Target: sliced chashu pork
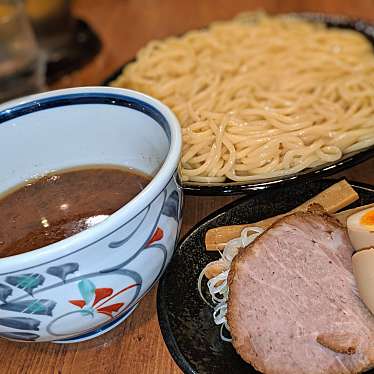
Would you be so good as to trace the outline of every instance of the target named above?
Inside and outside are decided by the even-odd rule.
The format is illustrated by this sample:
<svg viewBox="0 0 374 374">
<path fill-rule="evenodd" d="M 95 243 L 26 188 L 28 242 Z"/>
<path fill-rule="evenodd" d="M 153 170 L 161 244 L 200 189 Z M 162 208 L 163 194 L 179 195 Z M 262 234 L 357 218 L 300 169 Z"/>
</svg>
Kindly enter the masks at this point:
<svg viewBox="0 0 374 374">
<path fill-rule="evenodd" d="M 359 298 L 352 272 L 351 258 L 353 251 L 345 229 L 333 218 L 319 211 L 303 213 L 295 213 L 278 221 L 248 247 L 243 249 L 233 262 L 229 275 L 229 294 L 227 318 L 236 351 L 259 371 L 266 373 L 324 374 L 359 373 L 374 366 L 374 318 Z"/>
</svg>

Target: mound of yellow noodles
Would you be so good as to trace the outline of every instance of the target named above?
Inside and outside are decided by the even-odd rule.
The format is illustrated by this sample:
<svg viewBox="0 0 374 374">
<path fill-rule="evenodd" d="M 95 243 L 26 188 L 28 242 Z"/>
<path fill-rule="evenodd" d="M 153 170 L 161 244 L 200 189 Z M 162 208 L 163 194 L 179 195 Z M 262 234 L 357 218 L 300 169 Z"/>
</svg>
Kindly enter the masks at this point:
<svg viewBox="0 0 374 374">
<path fill-rule="evenodd" d="M 183 133 L 183 151 L 180 169 L 183 181 L 213 182 L 234 181 L 250 181 L 293 173 L 306 168 L 337 160 L 344 154 L 374 144 L 374 57 L 372 45 L 361 33 L 350 30 L 328 28 L 324 25 L 286 16 L 268 16 L 261 13 L 237 18 L 231 21 L 214 23 L 207 30 L 191 31 L 181 37 L 174 37 L 161 41 L 152 41 L 138 53 L 136 61 L 128 65 L 113 85 L 142 91 L 159 99 L 171 107 L 181 122 Z"/>
</svg>

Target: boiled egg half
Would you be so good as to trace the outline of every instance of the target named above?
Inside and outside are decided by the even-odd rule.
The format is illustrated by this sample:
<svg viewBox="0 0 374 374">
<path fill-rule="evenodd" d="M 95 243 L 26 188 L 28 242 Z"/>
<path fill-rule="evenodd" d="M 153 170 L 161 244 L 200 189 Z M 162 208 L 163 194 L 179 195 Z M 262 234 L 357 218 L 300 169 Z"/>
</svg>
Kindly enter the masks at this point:
<svg viewBox="0 0 374 374">
<path fill-rule="evenodd" d="M 353 255 L 352 260 L 353 271 L 356 281 L 359 293 L 362 300 L 366 305 L 370 311 L 374 314 L 374 248 L 367 248 L 369 249 L 364 249 L 357 252 Z"/>
<path fill-rule="evenodd" d="M 362 300 L 374 315 L 374 207 L 371 207 L 358 212 L 348 217 L 347 222 L 347 228 L 350 240 L 356 252 L 352 258 L 353 271 L 357 284 L 360 296 Z"/>
<path fill-rule="evenodd" d="M 372 207 L 358 212 L 348 217 L 347 222 L 347 228 L 350 240 L 355 250 L 359 251 L 366 248 L 374 247 L 374 207 Z"/>
</svg>

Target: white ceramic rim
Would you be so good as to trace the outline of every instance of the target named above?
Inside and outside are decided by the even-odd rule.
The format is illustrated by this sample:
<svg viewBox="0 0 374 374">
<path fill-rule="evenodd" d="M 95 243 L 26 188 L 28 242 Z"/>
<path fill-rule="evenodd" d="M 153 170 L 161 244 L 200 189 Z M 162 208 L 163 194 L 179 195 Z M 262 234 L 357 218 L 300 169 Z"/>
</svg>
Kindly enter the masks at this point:
<svg viewBox="0 0 374 374">
<path fill-rule="evenodd" d="M 178 120 L 174 114 L 167 106 L 156 99 L 147 95 L 132 90 L 117 88 L 97 86 L 89 86 L 56 90 L 34 95 L 30 95 L 22 98 L 10 101 L 0 105 L 0 112 L 10 110 L 19 105 L 36 102 L 40 99 L 51 98 L 62 95 L 91 93 L 121 96 L 124 98 L 129 97 L 144 102 L 160 112 L 165 118 L 170 130 L 170 141 L 169 150 L 161 167 L 148 185 L 137 195 L 125 205 L 118 210 L 103 221 L 77 234 L 52 244 L 20 254 L 6 257 L 0 259 L 0 271 L 5 268 L 13 272 L 16 267 L 24 268 L 30 262 L 35 263 L 30 267 L 37 266 L 37 262 L 44 262 L 45 257 L 55 258 L 59 258 L 76 251 L 79 247 L 84 248 L 94 241 L 107 236 L 117 228 L 132 219 L 150 204 L 162 191 L 167 185 L 177 170 L 180 158 L 182 146 L 182 141 L 181 128 Z M 80 242 L 85 244 L 80 246 Z"/>
</svg>

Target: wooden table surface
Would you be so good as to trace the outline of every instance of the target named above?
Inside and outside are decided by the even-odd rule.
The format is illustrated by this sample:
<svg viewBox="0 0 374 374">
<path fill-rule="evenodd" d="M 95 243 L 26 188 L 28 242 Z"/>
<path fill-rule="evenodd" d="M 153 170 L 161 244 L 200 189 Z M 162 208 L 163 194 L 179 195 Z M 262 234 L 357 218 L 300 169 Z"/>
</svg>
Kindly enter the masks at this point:
<svg viewBox="0 0 374 374">
<path fill-rule="evenodd" d="M 55 84 L 53 88 L 87 85 L 97 85 L 124 62 L 132 58 L 138 49 L 151 39 L 179 34 L 189 29 L 203 26 L 214 20 L 229 18 L 242 11 L 255 10 L 260 8 L 273 12 L 304 11 L 315 11 L 347 15 L 374 21 L 374 0 L 245 0 L 120 0 L 74 0 L 72 9 L 76 15 L 86 20 L 101 38 L 103 45 L 101 52 L 91 63 Z M 121 373 L 131 374 L 162 373 L 181 373 L 173 361 L 163 341 L 158 324 L 156 309 L 156 288 L 140 302 L 139 306 L 127 321 L 107 334 L 94 340 L 78 344 L 67 345 L 49 344 L 24 344 L 0 341 L 0 373 L 32 373 L 39 374 L 60 373 L 89 374 L 102 373 L 108 374 Z M 185 201 L 182 230 L 182 235 L 201 219 L 208 214 L 238 197 L 198 197 L 186 196 Z M 374 159 L 339 174 L 354 180 L 374 184 Z"/>
</svg>

